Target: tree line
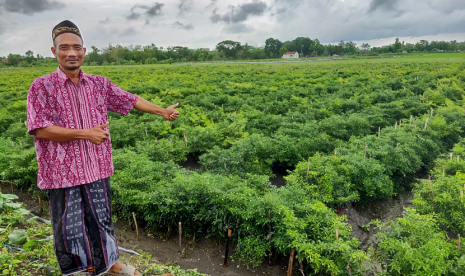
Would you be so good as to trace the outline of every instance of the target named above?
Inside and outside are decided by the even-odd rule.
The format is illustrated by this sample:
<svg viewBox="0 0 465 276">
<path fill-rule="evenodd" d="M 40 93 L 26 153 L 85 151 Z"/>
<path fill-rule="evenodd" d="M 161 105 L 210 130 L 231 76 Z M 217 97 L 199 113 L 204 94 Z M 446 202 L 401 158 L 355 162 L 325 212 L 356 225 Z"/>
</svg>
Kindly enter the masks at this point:
<svg viewBox="0 0 465 276">
<path fill-rule="evenodd" d="M 339 55 L 368 55 L 373 56 L 387 54 L 425 53 L 436 52 L 452 52 L 465 51 L 465 42 L 449 41 L 433 41 L 421 40 L 416 43 L 406 43 L 396 38 L 394 43 L 379 47 L 371 47 L 367 42 L 360 45 L 351 41 L 324 45 L 317 39 L 311 39 L 307 37 L 298 37 L 293 40 L 283 42 L 278 39 L 272 38 L 267 39 L 264 46 L 257 47 L 230 40 L 219 42 L 213 50 L 207 48 L 193 49 L 181 46 L 159 47 L 154 44 L 144 46 L 138 45 L 123 46 L 110 44 L 106 47 L 100 48 L 92 46 L 88 50 L 85 60 L 85 65 L 124 65 L 147 64 L 169 64 L 175 62 L 192 62 L 234 60 L 256 60 L 281 58 L 285 52 L 298 52 L 301 58 L 306 58 Z M 53 58 L 34 55 L 33 51 L 29 50 L 24 55 L 11 53 L 5 57 L 1 57 L 0 67 L 13 66 L 27 67 L 32 66 L 55 66 L 57 62 Z"/>
</svg>

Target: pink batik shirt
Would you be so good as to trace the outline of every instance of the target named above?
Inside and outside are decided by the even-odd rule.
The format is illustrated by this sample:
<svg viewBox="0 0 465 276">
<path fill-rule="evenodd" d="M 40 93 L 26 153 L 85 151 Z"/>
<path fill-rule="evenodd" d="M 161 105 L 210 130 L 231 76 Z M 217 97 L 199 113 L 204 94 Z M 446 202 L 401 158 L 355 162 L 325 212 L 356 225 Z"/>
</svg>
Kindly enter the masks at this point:
<svg viewBox="0 0 465 276">
<path fill-rule="evenodd" d="M 137 96 L 121 89 L 104 77 L 86 74 L 81 71 L 78 85 L 74 84 L 70 78 L 58 68 L 56 72 L 41 77 L 34 80 L 29 90 L 27 100 L 27 121 L 29 134 L 34 135 L 38 167 L 38 188 L 43 189 L 52 189 L 69 187 L 89 183 L 111 176 L 114 172 L 112 157 L 111 139 L 107 140 L 100 145 L 96 145 L 87 140 L 77 140 L 66 142 L 56 142 L 37 138 L 34 130 L 54 125 L 71 129 L 88 129 L 104 124 L 108 121 L 108 111 L 127 115 L 137 102 Z"/>
</svg>

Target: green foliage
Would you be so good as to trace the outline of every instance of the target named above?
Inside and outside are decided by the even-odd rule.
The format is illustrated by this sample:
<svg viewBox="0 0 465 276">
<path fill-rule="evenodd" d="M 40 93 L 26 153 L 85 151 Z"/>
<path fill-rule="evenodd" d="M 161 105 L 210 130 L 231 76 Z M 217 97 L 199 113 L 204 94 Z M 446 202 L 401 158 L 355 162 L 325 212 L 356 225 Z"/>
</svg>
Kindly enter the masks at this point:
<svg viewBox="0 0 465 276">
<path fill-rule="evenodd" d="M 380 232 L 377 233 L 378 240 L 378 247 L 375 253 L 376 258 L 385 264 L 386 275 L 463 275 L 465 272 L 463 264 L 463 259 L 464 250 L 457 250 L 454 244 L 447 237 L 446 233 L 439 230 L 437 222 L 432 215 L 420 215 L 413 209 L 407 209 L 404 217 L 394 221 L 390 221 L 379 226 Z M 462 263 L 458 267 L 457 263 Z"/>
<path fill-rule="evenodd" d="M 182 221 L 185 233 L 222 238 L 229 227 L 233 229 L 233 243 L 236 247 L 236 258 L 249 265 L 255 265 L 271 250 L 285 255 L 294 247 L 298 259 L 303 260 L 307 274 L 342 274 L 349 263 L 353 273 L 362 273 L 361 262 L 367 258 L 358 248 L 358 243 L 350 237 L 350 228 L 327 207 L 355 202 L 361 204 L 392 196 L 411 187 L 415 176 L 434 167 L 439 156 L 446 153 L 461 139 L 465 125 L 462 95 L 465 88 L 463 66 L 458 62 L 441 61 L 436 63 L 417 61 L 387 62 L 345 62 L 290 64 L 257 64 L 202 66 L 162 66 L 92 67 L 83 69 L 88 73 L 104 75 L 121 87 L 161 106 L 179 102 L 181 115 L 177 121 L 169 122 L 153 115 L 134 111 L 126 117 L 111 113 L 110 125 L 114 156 L 115 174 L 112 178 L 114 210 L 119 217 L 129 219 L 134 211 L 150 227 L 168 231 Z M 18 186 L 35 191 L 37 167 L 33 142 L 24 125 L 26 92 L 32 80 L 56 68 L 7 68 L 0 71 L 0 178 Z M 458 196 L 445 188 L 449 182 L 453 188 L 457 180 L 444 180 L 442 184 L 433 180 L 436 202 L 432 209 L 426 204 L 418 204 L 420 213 L 437 212 L 441 227 L 460 230 L 461 206 L 452 204 Z M 304 37 L 280 46 L 310 55 L 322 53 L 317 43 L 311 44 Z M 93 48 L 95 58 L 113 51 L 125 56 L 111 62 L 128 63 L 132 58 L 122 46 L 105 53 Z M 275 172 L 289 172 L 285 187 L 276 188 L 268 181 Z M 202 167 L 198 172 L 187 171 L 180 167 L 188 156 L 199 161 Z M 449 161 L 445 163 L 447 175 L 463 172 L 462 163 Z M 355 45 L 342 42 L 330 51 L 348 51 Z M 140 49 L 140 55 L 156 54 L 158 49 L 152 47 Z M 424 182 L 419 190 L 426 203 L 430 199 Z M 156 62 L 175 60 L 174 56 L 156 56 Z M 465 146 L 458 144 L 454 150 L 455 154 L 463 154 Z M 31 241 L 26 248 L 36 250 L 41 243 Z M 188 52 L 181 48 L 175 50 L 189 60 Z M 340 240 L 335 240 L 335 229 L 340 231 Z M 111 56 L 94 61 L 99 64 Z M 270 53 L 275 52 L 277 47 L 270 47 Z M 245 45 L 239 50 L 245 55 Z M 310 159 L 310 164 L 307 181 L 307 166 Z M 447 209 L 454 211 L 446 215 Z"/>
</svg>

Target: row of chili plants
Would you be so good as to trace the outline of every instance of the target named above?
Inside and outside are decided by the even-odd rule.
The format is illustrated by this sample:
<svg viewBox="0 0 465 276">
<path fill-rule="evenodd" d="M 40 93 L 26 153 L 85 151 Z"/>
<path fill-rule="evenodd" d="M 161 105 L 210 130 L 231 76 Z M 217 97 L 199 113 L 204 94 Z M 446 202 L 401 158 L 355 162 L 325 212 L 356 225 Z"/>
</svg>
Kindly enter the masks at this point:
<svg viewBox="0 0 465 276">
<path fill-rule="evenodd" d="M 368 257 L 358 249 L 358 242 L 350 236 L 350 227 L 344 223 L 344 218 L 334 214 L 332 207 L 357 201 L 362 203 L 394 195 L 403 189 L 407 189 L 416 173 L 432 168 L 436 157 L 458 141 L 465 125 L 462 104 L 464 68 L 460 63 L 391 63 L 286 65 L 178 66 L 91 68 L 92 72 L 107 76 L 121 87 L 163 106 L 176 102 L 181 102 L 181 117 L 172 123 L 136 112 L 126 117 L 110 115 L 116 174 L 112 179 L 115 196 L 115 209 L 122 218 L 135 212 L 151 227 L 168 230 L 181 221 L 187 234 L 223 237 L 227 228 L 233 228 L 237 259 L 256 266 L 270 252 L 287 254 L 293 247 L 309 273 L 325 272 L 334 275 L 344 273 L 348 264 L 354 273 L 361 273 L 361 262 Z M 32 141 L 25 133 L 25 88 L 32 78 L 42 74 L 41 70 L 9 71 L 0 80 L 3 107 L 0 113 L 2 160 L 0 170 L 2 178 L 24 187 L 34 187 L 36 166 Z M 289 171 L 285 187 L 276 188 L 268 182 L 274 170 Z M 187 157 L 198 159 L 203 168 L 200 172 L 191 172 L 178 167 Z M 336 228 L 340 234 L 336 240 Z"/>
</svg>

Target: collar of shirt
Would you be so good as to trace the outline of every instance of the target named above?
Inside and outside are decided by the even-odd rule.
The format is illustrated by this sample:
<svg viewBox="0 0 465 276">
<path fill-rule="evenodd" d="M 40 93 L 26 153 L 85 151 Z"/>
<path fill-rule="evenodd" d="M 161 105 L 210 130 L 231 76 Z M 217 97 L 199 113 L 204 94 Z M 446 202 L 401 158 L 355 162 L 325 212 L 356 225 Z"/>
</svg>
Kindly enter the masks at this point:
<svg viewBox="0 0 465 276">
<path fill-rule="evenodd" d="M 63 72 L 59 66 L 58 65 L 57 72 L 60 81 L 66 82 L 69 78 L 70 82 L 72 80 Z M 87 83 L 88 81 L 88 79 L 87 74 L 84 74 L 81 68 L 80 70 L 80 75 L 79 82 L 83 81 L 84 79 Z"/>
</svg>

